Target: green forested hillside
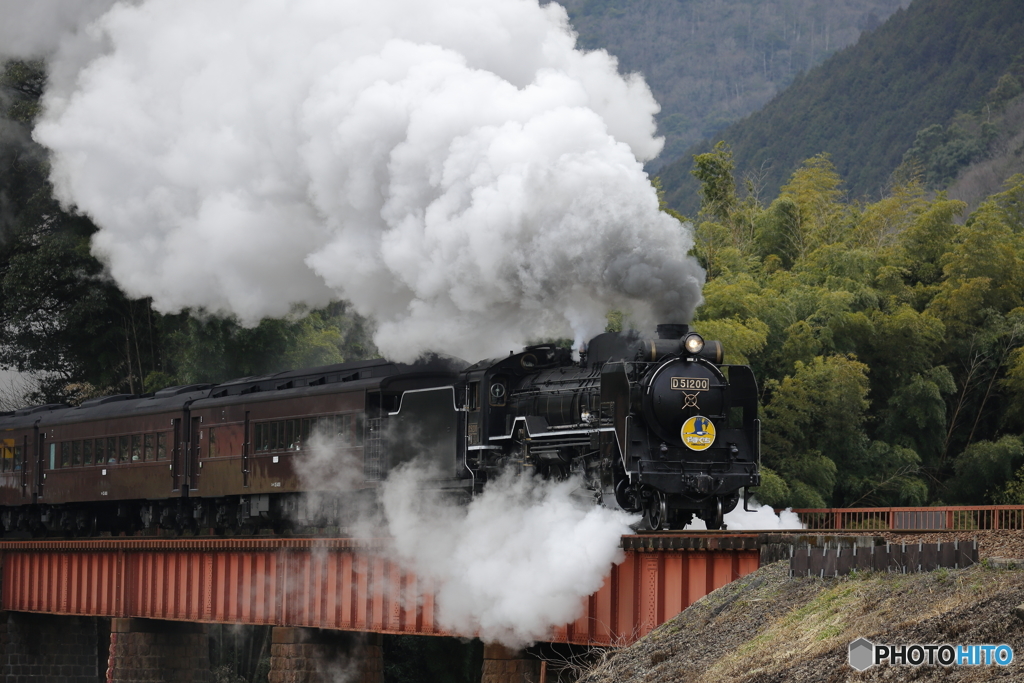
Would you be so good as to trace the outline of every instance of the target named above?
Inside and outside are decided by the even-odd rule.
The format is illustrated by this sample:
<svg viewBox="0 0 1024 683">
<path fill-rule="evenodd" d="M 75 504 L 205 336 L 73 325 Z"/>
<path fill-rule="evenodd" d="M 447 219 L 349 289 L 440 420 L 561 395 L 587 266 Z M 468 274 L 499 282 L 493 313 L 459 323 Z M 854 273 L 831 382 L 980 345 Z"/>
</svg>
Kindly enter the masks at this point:
<svg viewBox="0 0 1024 683">
<path fill-rule="evenodd" d="M 957 116 L 948 126 L 942 127 L 937 147 L 929 150 L 921 167 L 927 170 L 952 166 L 951 181 L 937 183 L 935 187 L 948 187 L 949 197 L 966 201 L 971 206 L 976 206 L 982 198 L 996 191 L 1004 179 L 1016 173 L 1024 173 L 1024 94 L 1012 94 L 1024 92 L 1024 59 L 1017 68 L 1000 78 L 996 91 L 999 101 L 985 106 L 976 113 Z M 920 163 L 914 154 L 918 141 L 908 153 L 908 159 L 913 163 Z M 934 131 L 933 127 L 918 132 L 918 140 Z M 933 166 L 927 165 L 929 156 Z M 1011 96 L 1003 102 L 1002 96 Z"/>
<path fill-rule="evenodd" d="M 697 223 L 697 253 L 710 273 L 695 327 L 707 336 L 723 340 L 730 361 L 752 364 L 761 383 L 764 412 L 763 461 L 770 470 L 760 496 L 765 502 L 806 507 L 1024 502 L 1024 195 L 1024 174 L 1018 174 L 962 221 L 966 205 L 941 194 L 929 198 L 919 177 L 901 177 L 881 200 L 867 204 L 846 201 L 841 179 L 827 157 L 817 155 L 802 164 L 769 205 L 737 197 L 729 148 L 720 144 L 713 152 L 696 157 L 704 202 Z"/>
<path fill-rule="evenodd" d="M 651 167 L 655 168 L 682 155 L 686 149 L 754 111 L 789 84 L 797 74 L 823 61 L 837 50 L 855 42 L 863 30 L 874 29 L 899 7 L 907 7 L 907 0 L 559 0 L 568 10 L 582 48 L 603 48 L 618 57 L 622 71 L 641 71 L 663 109 L 658 117 L 659 133 L 666 137 L 666 148 Z"/>
<path fill-rule="evenodd" d="M 772 196 L 804 159 L 823 153 L 829 153 L 851 196 L 879 197 L 890 176 L 916 141 L 918 132 L 934 125 L 948 126 L 958 111 L 970 111 L 985 104 L 987 95 L 998 88 L 1000 78 L 1010 70 L 1016 57 L 1024 54 L 1024 4 L 1016 0 L 983 0 L 967 3 L 956 0 L 915 0 L 907 9 L 896 12 L 884 25 L 793 81 L 792 85 L 759 111 L 717 135 L 733 147 L 738 176 L 755 178 L 755 185 Z M 693 153 L 708 150 L 708 146 L 696 148 L 660 172 L 668 203 L 687 214 L 696 211 L 697 187 L 690 175 Z"/>
</svg>

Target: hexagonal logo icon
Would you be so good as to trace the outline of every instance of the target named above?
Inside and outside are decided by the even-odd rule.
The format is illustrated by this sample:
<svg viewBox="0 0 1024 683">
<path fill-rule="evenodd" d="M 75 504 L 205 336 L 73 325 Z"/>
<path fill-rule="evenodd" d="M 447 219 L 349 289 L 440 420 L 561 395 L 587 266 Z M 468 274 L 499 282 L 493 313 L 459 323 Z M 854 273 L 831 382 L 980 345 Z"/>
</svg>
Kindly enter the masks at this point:
<svg viewBox="0 0 1024 683">
<path fill-rule="evenodd" d="M 873 666 L 873 655 L 874 647 L 873 643 L 864 638 L 860 638 L 850 643 L 849 650 L 848 660 L 851 667 L 858 671 L 863 671 Z"/>
</svg>

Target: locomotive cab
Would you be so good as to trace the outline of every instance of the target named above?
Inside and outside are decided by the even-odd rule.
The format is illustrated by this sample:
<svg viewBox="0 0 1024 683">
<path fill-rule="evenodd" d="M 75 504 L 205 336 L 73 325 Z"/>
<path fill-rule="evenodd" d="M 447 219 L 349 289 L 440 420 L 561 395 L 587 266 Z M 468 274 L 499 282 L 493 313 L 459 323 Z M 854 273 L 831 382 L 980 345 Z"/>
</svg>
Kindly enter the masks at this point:
<svg viewBox="0 0 1024 683">
<path fill-rule="evenodd" d="M 537 463 L 523 451 L 524 441 L 530 441 L 530 434 L 548 432 L 551 424 L 562 424 L 579 420 L 579 392 L 546 394 L 542 403 L 535 402 L 538 393 L 529 391 L 529 386 L 536 383 L 547 384 L 559 381 L 568 372 L 575 379 L 571 354 L 568 350 L 550 344 L 527 346 L 522 352 L 510 354 L 507 358 L 482 361 L 465 370 L 455 392 L 461 399 L 461 407 L 466 413 L 466 443 L 467 461 L 472 469 L 479 469 L 484 475 L 496 473 L 510 464 L 531 468 Z"/>
</svg>

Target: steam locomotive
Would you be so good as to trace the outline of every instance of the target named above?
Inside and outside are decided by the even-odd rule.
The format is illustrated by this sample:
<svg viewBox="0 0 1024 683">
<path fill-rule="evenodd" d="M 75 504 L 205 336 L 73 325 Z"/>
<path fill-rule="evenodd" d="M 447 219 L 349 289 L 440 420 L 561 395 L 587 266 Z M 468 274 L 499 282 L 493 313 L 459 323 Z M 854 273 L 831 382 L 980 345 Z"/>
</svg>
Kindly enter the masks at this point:
<svg viewBox="0 0 1024 683">
<path fill-rule="evenodd" d="M 414 459 L 431 464 L 431 480 L 423 484 L 465 499 L 481 491 L 486 482 L 511 467 L 555 478 L 579 476 L 584 493 L 599 503 L 642 514 L 647 528 L 679 528 L 697 514 L 711 529 L 723 527 L 723 516 L 738 504 L 740 491 L 760 484 L 756 382 L 748 366 L 724 365 L 721 343 L 704 340 L 685 325 L 659 325 L 657 339 L 643 339 L 634 333 L 603 333 L 589 342 L 574 361 L 571 351 L 547 343 L 469 366 L 452 358 L 434 356 L 408 365 L 377 359 L 240 379 L 221 384 L 171 387 L 143 396 L 121 394 L 88 400 L 76 407 L 43 404 L 0 415 L 0 524 L 5 535 L 216 530 L 240 533 L 337 523 L 354 501 L 371 498 L 391 470 Z M 316 477 L 301 476 L 319 437 L 325 437 L 338 464 L 358 471 L 343 496 Z"/>
</svg>

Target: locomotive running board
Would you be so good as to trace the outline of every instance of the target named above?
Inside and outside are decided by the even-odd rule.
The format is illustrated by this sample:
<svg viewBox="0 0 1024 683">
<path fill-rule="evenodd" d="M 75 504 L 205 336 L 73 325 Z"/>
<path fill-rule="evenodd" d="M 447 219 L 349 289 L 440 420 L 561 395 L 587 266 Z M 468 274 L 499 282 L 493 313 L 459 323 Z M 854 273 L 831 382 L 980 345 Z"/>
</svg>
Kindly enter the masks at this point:
<svg viewBox="0 0 1024 683">
<path fill-rule="evenodd" d="M 512 423 L 512 428 L 510 433 L 506 435 L 490 437 L 488 441 L 510 440 L 515 432 L 517 424 L 522 423 L 525 428 L 527 436 L 533 439 L 555 438 L 563 436 L 588 435 L 597 432 L 607 432 L 614 431 L 614 427 L 604 427 L 580 429 L 556 430 L 534 433 L 530 430 L 528 422 L 523 417 L 519 417 Z"/>
</svg>

